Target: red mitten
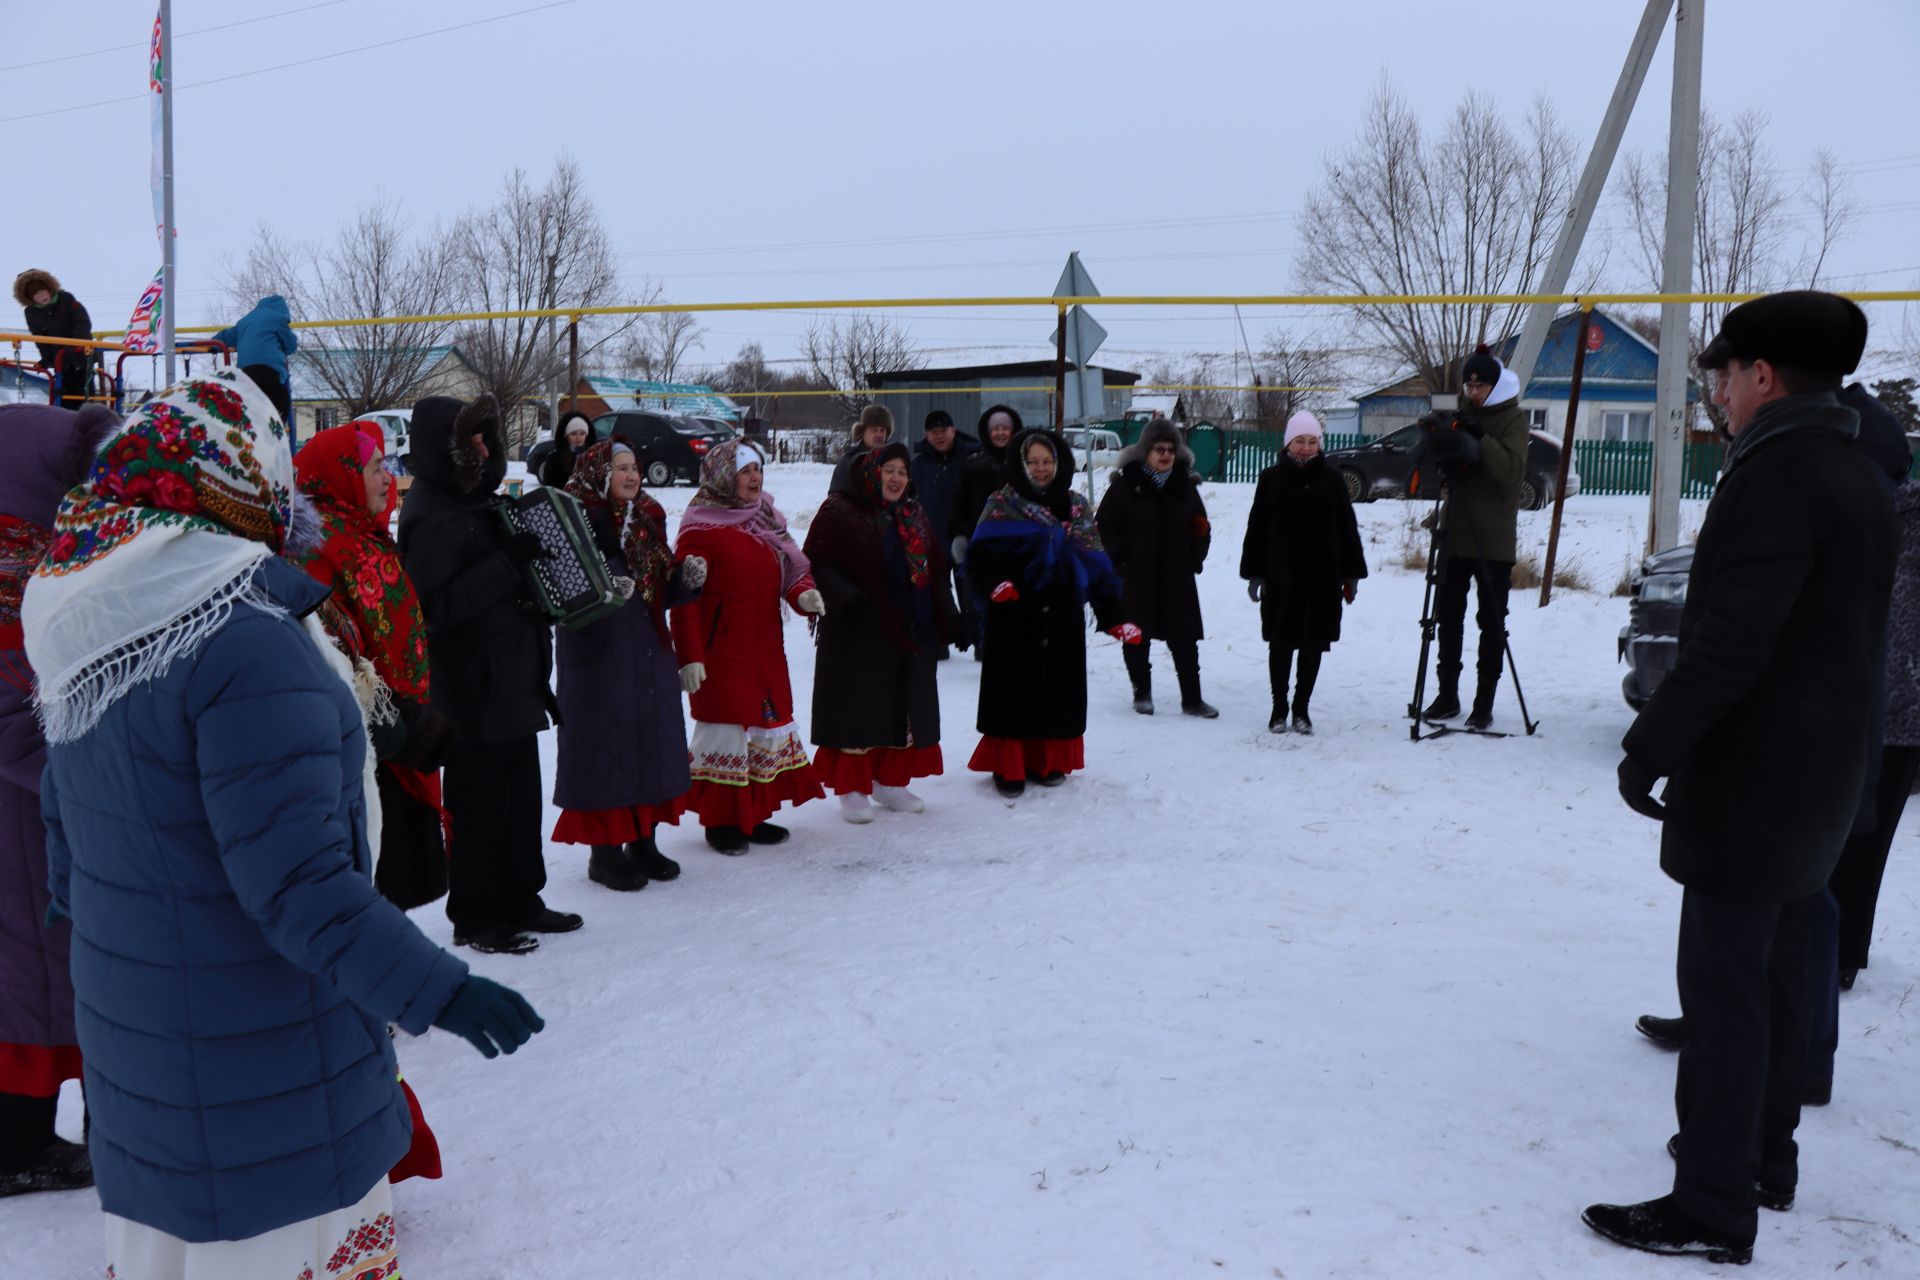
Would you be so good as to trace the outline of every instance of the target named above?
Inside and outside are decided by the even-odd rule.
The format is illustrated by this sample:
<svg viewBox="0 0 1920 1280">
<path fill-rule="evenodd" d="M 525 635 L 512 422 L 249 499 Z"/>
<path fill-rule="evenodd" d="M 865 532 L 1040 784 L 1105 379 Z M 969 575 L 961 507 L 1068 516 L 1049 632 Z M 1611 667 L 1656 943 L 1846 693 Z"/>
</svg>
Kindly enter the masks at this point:
<svg viewBox="0 0 1920 1280">
<path fill-rule="evenodd" d="M 989 598 L 996 603 L 1010 603 L 1019 599 L 1019 592 L 1012 582 L 1006 580 L 993 589 Z"/>
<path fill-rule="evenodd" d="M 1144 636 L 1140 628 L 1133 623 L 1127 622 L 1108 629 L 1108 633 L 1127 645 L 1137 645 L 1143 642 Z"/>
<path fill-rule="evenodd" d="M 1348 604 L 1352 604 L 1356 598 L 1357 590 L 1357 580 L 1346 580 L 1342 586 L 1342 593 L 1344 601 Z"/>
</svg>

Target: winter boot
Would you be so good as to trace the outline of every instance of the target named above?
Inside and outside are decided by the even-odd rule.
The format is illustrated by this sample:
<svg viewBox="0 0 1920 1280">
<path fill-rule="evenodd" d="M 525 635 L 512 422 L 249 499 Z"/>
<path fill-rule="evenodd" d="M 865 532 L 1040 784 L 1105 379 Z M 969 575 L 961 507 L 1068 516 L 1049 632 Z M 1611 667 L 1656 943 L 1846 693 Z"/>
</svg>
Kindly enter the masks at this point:
<svg viewBox="0 0 1920 1280">
<path fill-rule="evenodd" d="M 1269 732 L 1275 734 L 1286 734 L 1289 730 L 1289 718 L 1287 709 L 1284 701 L 1275 706 L 1271 712 L 1268 725 Z"/>
<path fill-rule="evenodd" d="M 877 805 L 891 811 L 905 813 L 921 813 L 925 811 L 924 802 L 907 788 L 876 785 L 873 799 Z"/>
<path fill-rule="evenodd" d="M 1442 673 L 1438 693 L 1421 714 L 1421 718 L 1430 721 L 1448 720 L 1460 716 L 1461 706 L 1458 695 L 1457 673 L 1451 677 Z"/>
<path fill-rule="evenodd" d="M 1138 714 L 1152 716 L 1155 712 L 1155 707 L 1151 695 L 1136 689 L 1133 698 L 1133 710 Z"/>
<path fill-rule="evenodd" d="M 95 1184 L 87 1147 L 56 1138 L 45 1144 L 20 1167 L 0 1169 L 0 1198 L 43 1191 L 81 1190 Z"/>
<path fill-rule="evenodd" d="M 839 795 L 839 802 L 843 819 L 848 823 L 858 825 L 869 824 L 874 821 L 873 806 L 868 796 L 862 793 L 853 792 Z"/>
<path fill-rule="evenodd" d="M 993 778 L 995 788 L 1000 795 L 1007 798 L 1017 798 L 1024 794 L 1026 784 L 1024 779 L 1011 779 L 996 774 Z"/>
<path fill-rule="evenodd" d="M 645 889 L 648 877 L 635 863 L 626 847 L 618 845 L 594 845 L 591 849 L 588 872 L 591 881 L 618 892 L 631 892 Z"/>
<path fill-rule="evenodd" d="M 626 845 L 626 850 L 638 870 L 654 881 L 671 881 L 681 874 L 680 864 L 660 852 L 653 837 L 648 836 Z"/>
<path fill-rule="evenodd" d="M 1470 730 L 1483 731 L 1490 729 L 1494 719 L 1493 706 L 1497 685 L 1482 683 L 1477 688 L 1472 708 L 1465 722 L 1465 727 Z"/>
<path fill-rule="evenodd" d="M 1635 1205 L 1590 1205 L 1581 1217 L 1590 1228 L 1612 1242 L 1651 1253 L 1674 1256 L 1701 1256 L 1714 1263 L 1747 1265 L 1752 1259 L 1752 1239 L 1740 1239 L 1698 1225 L 1669 1195 Z"/>
<path fill-rule="evenodd" d="M 1666 1018 L 1653 1015 L 1643 1015 L 1636 1020 L 1636 1029 L 1662 1048 L 1676 1051 L 1684 1048 L 1687 1041 L 1686 1023 L 1683 1017 Z"/>
<path fill-rule="evenodd" d="M 1061 771 L 1052 771 L 1044 774 L 1029 774 L 1029 779 L 1046 788 L 1053 788 L 1063 785 L 1066 780 L 1066 774 Z"/>
<path fill-rule="evenodd" d="M 1305 708 L 1301 707 L 1294 709 L 1292 719 L 1292 733 L 1303 736 L 1312 736 L 1314 731 L 1312 723 Z"/>
<path fill-rule="evenodd" d="M 712 826 L 704 828 L 705 839 L 711 848 L 719 853 L 731 856 L 736 856 L 747 852 L 748 840 L 744 833 L 736 826 Z"/>
<path fill-rule="evenodd" d="M 1123 658 L 1128 672 L 1133 693 L 1133 710 L 1140 715 L 1153 715 L 1155 711 L 1152 693 L 1151 669 L 1147 655 L 1139 650 L 1145 646 L 1123 648 Z"/>
<path fill-rule="evenodd" d="M 524 932 L 538 934 L 558 934 L 576 931 L 583 927 L 584 921 L 580 914 L 557 911 L 542 904 L 522 926 Z"/>
<path fill-rule="evenodd" d="M 1210 719 L 1218 719 L 1219 713 L 1217 709 L 1204 701 L 1201 695 L 1199 674 L 1197 669 L 1179 672 L 1179 681 L 1181 692 L 1183 714 L 1199 718 Z"/>
<path fill-rule="evenodd" d="M 776 845 L 789 840 L 790 833 L 788 829 L 769 822 L 760 822 L 745 838 L 753 844 L 766 845 Z"/>
<path fill-rule="evenodd" d="M 538 938 L 531 934 L 515 930 L 489 929 L 470 933 L 456 932 L 454 938 L 455 945 L 486 954 L 525 955 L 537 950 L 540 944 Z"/>
</svg>

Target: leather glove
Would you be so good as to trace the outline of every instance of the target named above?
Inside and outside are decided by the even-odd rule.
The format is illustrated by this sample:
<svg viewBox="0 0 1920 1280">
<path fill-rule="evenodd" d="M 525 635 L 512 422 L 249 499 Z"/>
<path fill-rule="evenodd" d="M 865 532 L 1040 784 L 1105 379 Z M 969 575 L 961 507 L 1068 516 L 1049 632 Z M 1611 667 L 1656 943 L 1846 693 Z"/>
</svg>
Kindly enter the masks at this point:
<svg viewBox="0 0 1920 1280">
<path fill-rule="evenodd" d="M 523 530 L 506 537 L 503 547 L 504 551 L 517 567 L 523 568 L 536 561 L 551 558 L 535 534 Z"/>
<path fill-rule="evenodd" d="M 953 564 L 964 564 L 970 539 L 961 535 L 956 535 L 950 542 L 950 557 Z"/>
<path fill-rule="evenodd" d="M 1253 578 L 1248 581 L 1247 588 L 1247 594 L 1251 602 L 1258 603 L 1262 601 L 1264 590 L 1264 578 Z"/>
<path fill-rule="evenodd" d="M 680 687 L 689 695 L 696 694 L 706 679 L 706 669 L 703 663 L 690 663 L 680 668 L 679 675 Z"/>
<path fill-rule="evenodd" d="M 1341 590 L 1343 599 L 1347 604 L 1353 604 L 1357 594 L 1357 580 L 1350 579 L 1343 582 Z"/>
<path fill-rule="evenodd" d="M 993 589 L 989 598 L 995 603 L 1005 604 L 1017 601 L 1020 597 L 1018 590 L 1012 582 L 1004 581 Z"/>
<path fill-rule="evenodd" d="M 432 1025 L 464 1038 L 489 1060 L 503 1052 L 510 1055 L 546 1025 L 526 1000 L 517 991 L 482 977 L 469 976 Z"/>
<path fill-rule="evenodd" d="M 819 617 L 824 617 L 826 612 L 825 604 L 820 592 L 816 589 L 809 589 L 798 595 L 796 603 L 798 608 L 801 612 Z"/>
<path fill-rule="evenodd" d="M 1107 633 L 1119 640 L 1126 645 L 1137 645 L 1143 642 L 1144 636 L 1140 628 L 1133 623 L 1125 622 L 1108 629 Z"/>
<path fill-rule="evenodd" d="M 1655 800 L 1651 793 L 1660 776 L 1630 756 L 1623 758 L 1618 768 L 1619 790 L 1624 801 L 1636 812 L 1655 821 L 1664 821 L 1665 805 Z"/>
<path fill-rule="evenodd" d="M 680 563 L 680 569 L 682 581 L 687 590 L 696 592 L 701 590 L 707 581 L 708 567 L 705 558 L 698 556 L 688 556 Z"/>
</svg>

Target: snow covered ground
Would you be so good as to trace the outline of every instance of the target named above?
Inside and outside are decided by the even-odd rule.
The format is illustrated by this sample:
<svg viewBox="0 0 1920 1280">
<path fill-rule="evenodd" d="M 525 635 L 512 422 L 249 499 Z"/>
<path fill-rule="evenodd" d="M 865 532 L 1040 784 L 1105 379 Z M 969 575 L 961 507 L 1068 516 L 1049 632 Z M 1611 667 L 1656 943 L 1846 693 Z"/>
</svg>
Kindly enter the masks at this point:
<svg viewBox="0 0 1920 1280">
<path fill-rule="evenodd" d="M 1599 591 L 1560 594 L 1548 610 L 1516 591 L 1513 640 L 1538 736 L 1409 743 L 1403 712 L 1412 687 L 1422 582 L 1398 563 L 1408 507 L 1384 502 L 1361 510 L 1373 568 L 1321 678 L 1312 740 L 1268 735 L 1264 645 L 1235 570 L 1251 485 L 1206 486 L 1219 540 L 1201 585 L 1210 634 L 1201 661 L 1219 722 L 1181 718 L 1164 656 L 1157 662 L 1162 714 L 1135 717 L 1116 645 L 1094 638 L 1087 772 L 1009 804 L 967 772 L 978 668 L 964 658 L 943 667 L 948 775 L 920 786 L 929 812 L 850 828 L 830 800 L 792 813 L 793 842 L 734 860 L 707 852 L 694 825 L 662 834 L 685 876 L 627 898 L 587 883 L 584 849 L 551 850 L 549 903 L 586 914 L 588 926 L 524 959 L 470 956 L 478 970 L 523 989 L 550 1026 L 518 1056 L 490 1063 L 445 1034 L 402 1044 L 402 1058 L 447 1154 L 448 1178 L 398 1188 L 403 1262 L 411 1280 L 531 1276 L 773 1277 L 1362 1278 L 1675 1276 L 1703 1266 L 1631 1254 L 1592 1237 L 1577 1216 L 1589 1201 L 1642 1199 L 1668 1189 L 1673 1059 L 1633 1032 L 1636 1014 L 1676 1011 L 1671 965 L 1680 891 L 1656 869 L 1657 830 L 1619 803 L 1612 776 L 1627 723 L 1614 647 L 1626 602 L 1606 596 L 1645 534 L 1644 499 L 1575 498 L 1567 547 Z M 1893 851 L 1872 967 L 1845 999 L 1835 1104 L 1807 1114 L 1799 1207 L 1762 1218 L 1753 1276 L 1920 1275 L 1920 851 L 1912 818 Z M 0 1202 L 7 1256 L 51 1277 L 99 1274 L 97 1201 L 85 1193 Z M 799 531 L 824 494 L 827 468 L 788 464 L 768 480 Z M 797 619 L 786 639 L 804 726 L 813 655 Z M 416 914 L 432 938 L 451 941 L 443 915 Z M 1496 727 L 1519 726 L 1509 682 Z M 691 491 L 658 493 L 676 514 Z M 1522 518 L 1543 541 L 1545 515 Z"/>
</svg>

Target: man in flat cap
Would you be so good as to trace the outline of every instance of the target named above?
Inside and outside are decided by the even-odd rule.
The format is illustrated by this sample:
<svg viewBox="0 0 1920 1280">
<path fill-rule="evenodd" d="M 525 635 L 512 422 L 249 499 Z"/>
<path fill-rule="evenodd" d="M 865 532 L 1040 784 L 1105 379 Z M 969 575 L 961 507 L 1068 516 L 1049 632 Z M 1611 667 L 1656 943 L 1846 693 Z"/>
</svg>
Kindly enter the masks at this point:
<svg viewBox="0 0 1920 1280">
<path fill-rule="evenodd" d="M 1701 1255 L 1724 1263 L 1750 1260 L 1759 1208 L 1790 1208 L 1797 1183 L 1797 1129 L 1808 1028 L 1806 923 L 1847 839 L 1867 769 L 1871 712 L 1897 552 L 1897 526 L 1886 484 L 1854 441 L 1859 417 L 1837 395 L 1864 350 L 1868 324 L 1858 306 L 1836 295 L 1804 291 L 1769 295 L 1734 308 L 1701 357 L 1734 440 L 1695 549 L 1676 664 L 1624 738 L 1619 790 L 1634 810 L 1662 821 L 1661 868 L 1684 887 L 1676 975 L 1689 1036 L 1678 1063 L 1673 1193 L 1638 1205 L 1591 1205 L 1583 1220 L 1611 1241 L 1656 1253 Z M 1663 805 L 1652 793 L 1667 778 Z"/>
</svg>

